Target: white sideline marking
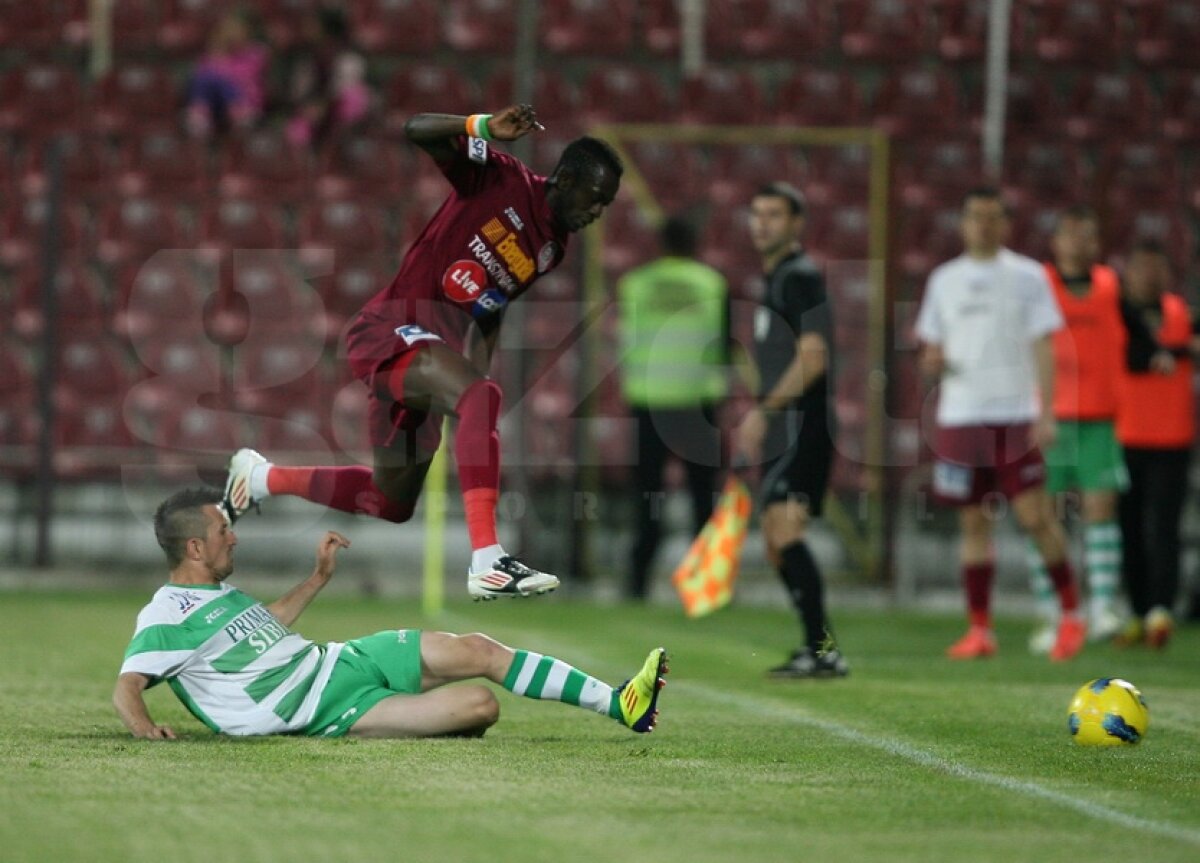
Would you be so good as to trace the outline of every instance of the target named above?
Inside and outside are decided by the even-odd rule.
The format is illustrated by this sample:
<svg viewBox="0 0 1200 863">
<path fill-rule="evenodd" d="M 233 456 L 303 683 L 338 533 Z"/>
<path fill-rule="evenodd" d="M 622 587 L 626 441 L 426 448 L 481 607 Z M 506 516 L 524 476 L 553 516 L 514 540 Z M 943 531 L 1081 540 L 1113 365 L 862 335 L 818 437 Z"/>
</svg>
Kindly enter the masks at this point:
<svg viewBox="0 0 1200 863">
<path fill-rule="evenodd" d="M 836 721 L 819 718 L 800 708 L 742 693 L 734 695 L 699 682 L 672 679 L 668 688 L 670 692 L 683 691 L 709 701 L 757 715 L 770 715 L 785 721 L 810 726 L 847 741 L 872 748 L 955 777 L 1054 803 L 1094 819 L 1200 846 L 1200 830 L 1133 815 L 1093 802 L 1075 798 L 1030 781 L 1018 779 L 970 767 L 899 740 L 862 732 Z M 546 637 L 544 632 L 538 631 L 538 642 L 541 649 L 592 667 L 605 667 L 613 664 L 590 656 L 571 646 Z M 449 614 L 445 617 L 468 623 L 457 615 Z M 527 637 L 531 630 L 524 630 L 521 637 Z M 473 620 L 467 625 L 473 627 L 478 622 Z"/>
</svg>

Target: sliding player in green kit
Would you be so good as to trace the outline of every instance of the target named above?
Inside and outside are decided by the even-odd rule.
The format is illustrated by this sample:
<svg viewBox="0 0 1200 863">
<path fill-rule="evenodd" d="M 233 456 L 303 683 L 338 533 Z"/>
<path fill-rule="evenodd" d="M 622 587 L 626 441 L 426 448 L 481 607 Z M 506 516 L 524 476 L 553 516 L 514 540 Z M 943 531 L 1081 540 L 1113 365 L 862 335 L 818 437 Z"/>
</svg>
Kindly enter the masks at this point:
<svg viewBox="0 0 1200 863">
<path fill-rule="evenodd" d="M 233 735 L 299 734 L 315 736 L 410 737 L 482 734 L 499 719 L 499 705 L 491 690 L 483 686 L 443 686 L 458 681 L 482 677 L 526 697 L 570 703 L 613 718 L 637 732 L 651 732 L 657 719 L 657 698 L 668 666 L 664 649 L 653 649 L 639 672 L 621 687 L 612 687 L 559 660 L 528 651 L 513 650 L 482 634 L 457 635 L 415 630 L 389 630 L 342 643 L 315 644 L 288 628 L 332 577 L 337 551 L 351 543 L 332 530 L 320 541 L 313 575 L 267 606 L 225 583 L 232 570 L 237 539 L 220 507 L 222 492 L 193 488 L 173 495 L 155 514 L 155 535 L 171 565 L 170 579 L 141 611 L 114 690 L 114 706 L 128 729 L 138 738 L 174 739 L 174 730 L 151 719 L 142 696 L 145 689 L 165 680 L 191 713 L 215 732 Z"/>
</svg>

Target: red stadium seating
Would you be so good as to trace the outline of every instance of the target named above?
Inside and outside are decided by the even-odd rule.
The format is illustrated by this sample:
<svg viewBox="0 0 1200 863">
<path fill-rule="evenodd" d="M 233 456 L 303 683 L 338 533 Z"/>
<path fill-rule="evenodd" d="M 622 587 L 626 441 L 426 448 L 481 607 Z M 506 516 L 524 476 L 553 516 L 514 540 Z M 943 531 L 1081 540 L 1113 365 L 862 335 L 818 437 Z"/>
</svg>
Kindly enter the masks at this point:
<svg viewBox="0 0 1200 863">
<path fill-rule="evenodd" d="M 748 272 L 758 273 L 760 266 L 757 255 L 750 243 L 748 223 L 748 206 L 732 206 L 711 209 L 701 234 L 700 259 L 722 272 L 731 283 L 740 282 L 740 274 Z"/>
<path fill-rule="evenodd" d="M 13 202 L 0 218 L 0 263 L 11 268 L 17 268 L 31 262 L 40 264 L 48 207 L 44 198 L 31 198 Z M 60 211 L 59 243 L 61 251 L 68 253 L 82 251 L 85 234 L 84 229 L 86 213 L 78 203 L 67 203 Z"/>
<path fill-rule="evenodd" d="M 63 174 L 63 193 L 66 198 L 93 202 L 110 192 L 112 169 L 112 153 L 106 141 L 100 137 L 68 131 L 55 136 L 61 146 L 60 151 Z M 27 197 L 39 196 L 48 193 L 48 180 L 46 166 L 52 139 L 28 141 L 27 161 L 20 179 L 20 193 Z"/>
<path fill-rule="evenodd" d="M 166 330 L 155 333 L 136 343 L 136 356 L 143 368 L 137 376 L 138 383 L 130 397 L 140 406 L 152 404 L 156 412 L 161 412 L 172 404 L 194 404 L 201 396 L 219 393 L 223 388 L 223 376 L 221 365 L 220 346 L 204 334 L 190 326 L 183 331 Z M 147 393 L 152 390 L 156 396 L 148 400 Z"/>
<path fill-rule="evenodd" d="M 895 190 L 900 204 L 907 207 L 956 204 L 966 191 L 979 183 L 982 172 L 982 158 L 979 146 L 974 142 L 950 139 L 927 146 L 913 147 L 896 160 Z"/>
<path fill-rule="evenodd" d="M 586 78 L 582 89 L 583 103 L 582 119 L 585 125 L 602 122 L 661 122 L 670 110 L 667 94 L 658 76 L 643 67 L 626 65 L 606 65 L 595 69 Z"/>
<path fill-rule="evenodd" d="M 1180 206 L 1182 186 L 1179 168 L 1181 161 L 1177 151 L 1167 144 L 1138 143 L 1125 145 L 1115 144 L 1104 150 L 1098 172 L 1097 186 L 1108 190 L 1108 200 L 1110 207 L 1118 209 L 1136 209 L 1143 206 L 1161 207 Z"/>
<path fill-rule="evenodd" d="M 62 34 L 62 14 L 56 4 L 47 2 L 26 2 L 22 0 L 11 0 L 0 7 L 0 49 L 18 49 L 26 51 L 45 52 L 59 44 Z"/>
<path fill-rule="evenodd" d="M 1078 146 L 1041 140 L 1031 140 L 1023 143 L 1015 142 L 1006 149 L 1004 160 L 1004 193 L 1009 204 L 1019 212 L 1027 207 L 1030 202 L 1058 199 L 1065 206 L 1085 200 L 1090 175 L 1084 154 Z"/>
<path fill-rule="evenodd" d="M 60 411 L 56 418 L 55 450 L 53 461 L 54 471 L 60 479 L 77 481 L 87 479 L 115 479 L 120 477 L 122 465 L 134 456 L 130 449 L 137 443 L 126 422 L 120 398 L 98 397 L 80 401 L 67 410 Z"/>
<path fill-rule="evenodd" d="M 236 5 L 230 0 L 164 0 L 161 21 L 156 38 L 157 47 L 178 57 L 192 57 L 202 50 L 215 22 L 221 13 Z"/>
<path fill-rule="evenodd" d="M 244 249 L 263 250 L 276 250 L 285 248 L 286 242 L 282 213 L 276 205 L 265 200 L 248 198 L 223 200 L 208 205 L 200 215 L 199 222 L 198 248 L 206 262 L 213 263 L 223 260 L 234 250 Z"/>
<path fill-rule="evenodd" d="M 331 251 L 338 253 L 362 254 L 375 252 L 384 247 L 385 239 L 384 213 L 381 209 L 373 205 L 350 198 L 342 198 L 311 204 L 300 211 L 298 236 L 301 260 L 308 262 L 323 260 Z"/>
<path fill-rule="evenodd" d="M 874 106 L 875 124 L 893 136 L 902 137 L 933 137 L 947 132 L 951 124 L 961 122 L 958 109 L 958 92 L 954 79 L 944 72 L 915 68 L 891 75 L 884 80 L 876 97 Z"/>
<path fill-rule="evenodd" d="M 1066 132 L 1062 127 L 1065 108 L 1048 76 L 1013 73 L 1008 76 L 1007 86 L 1008 98 L 1006 109 L 1006 123 L 1009 136 L 1016 138 L 1029 138 L 1037 136 L 1058 138 Z M 971 115 L 978 116 L 982 111 L 982 103 L 974 103 L 971 108 Z"/>
<path fill-rule="evenodd" d="M 1200 142 L 1200 73 L 1188 73 L 1169 76 L 1166 83 L 1164 100 L 1162 130 L 1166 138 L 1179 143 L 1193 143 Z"/>
<path fill-rule="evenodd" d="M 364 52 L 389 54 L 408 53 L 424 57 L 436 49 L 439 40 L 438 17 L 438 4 L 432 0 L 355 0 L 349 8 L 355 42 Z"/>
<path fill-rule="evenodd" d="M 812 147 L 807 153 L 808 165 L 803 182 L 803 189 L 813 207 L 833 206 L 846 203 L 862 204 L 866 202 L 869 190 L 871 151 L 865 144 Z"/>
<path fill-rule="evenodd" d="M 606 209 L 603 219 L 604 244 L 603 261 L 605 268 L 619 274 L 649 260 L 658 253 L 657 231 L 629 198 L 619 198 Z"/>
<path fill-rule="evenodd" d="M 924 281 L 937 265 L 958 255 L 962 248 L 960 229 L 960 207 L 956 205 L 935 210 L 922 207 L 903 211 L 898 219 L 898 236 L 894 245 L 897 250 L 897 261 L 901 271 L 906 276 Z"/>
<path fill-rule="evenodd" d="M 321 0 L 259 0 L 256 10 L 262 19 L 267 42 L 277 50 L 286 50 L 294 46 L 300 38 L 302 28 L 309 15 L 321 6 Z"/>
<path fill-rule="evenodd" d="M 540 120 L 551 127 L 562 121 L 569 121 L 575 117 L 579 104 L 579 94 L 564 76 L 539 69 L 535 76 L 533 103 Z M 497 69 L 489 78 L 486 83 L 483 103 L 488 106 L 502 106 L 514 103 L 512 67 L 505 65 Z"/>
<path fill-rule="evenodd" d="M 1132 209 L 1112 209 L 1105 220 L 1105 248 L 1126 249 L 1138 240 L 1145 239 L 1157 240 L 1164 246 L 1170 259 L 1178 266 L 1190 261 L 1194 250 L 1191 231 L 1180 209 L 1176 206 L 1144 204 Z"/>
<path fill-rule="evenodd" d="M 757 83 L 749 73 L 736 71 L 721 67 L 708 66 L 703 73 L 685 80 L 682 87 L 680 108 L 677 119 L 684 123 L 734 124 L 752 124 L 760 122 L 763 117 L 763 96 Z"/>
<path fill-rule="evenodd" d="M 115 50 L 119 56 L 129 52 L 144 52 L 156 47 L 158 29 L 157 0 L 111 0 L 111 24 Z M 66 18 L 63 30 L 64 41 L 75 47 L 84 48 L 91 37 L 89 15 L 89 0 L 68 0 Z"/>
<path fill-rule="evenodd" d="M 291 404 L 309 402 L 319 394 L 322 388 L 323 372 L 321 365 L 324 340 L 310 335 L 306 337 L 287 330 L 273 333 L 264 332 L 257 338 L 247 340 L 235 348 L 232 383 L 233 403 L 239 410 L 252 414 L 282 416 Z"/>
<path fill-rule="evenodd" d="M 386 128 L 393 134 L 401 134 L 405 122 L 413 115 L 423 112 L 456 113 L 465 114 L 480 110 L 474 85 L 453 66 L 426 64 L 408 67 L 396 73 L 387 85 L 385 95 L 386 106 L 384 120 Z"/>
<path fill-rule="evenodd" d="M 873 62 L 900 62 L 914 58 L 925 46 L 927 4 L 899 2 L 895 0 L 844 0 L 839 6 L 842 17 L 841 49 L 844 55 L 853 60 L 865 60 Z"/>
<path fill-rule="evenodd" d="M 409 149 L 398 146 L 394 141 L 374 137 L 354 136 L 333 141 L 322 151 L 315 188 L 319 196 L 325 198 L 339 198 L 354 194 L 384 204 L 394 204 L 402 200 L 412 187 L 413 155 Z"/>
<path fill-rule="evenodd" d="M 510 54 L 514 47 L 516 13 L 515 0 L 449 0 L 444 4 L 443 41 L 450 47 L 458 52 Z"/>
<path fill-rule="evenodd" d="M 950 62 L 977 61 L 984 58 L 989 18 L 989 0 L 938 0 L 935 6 L 935 30 L 934 43 L 937 53 L 942 59 Z"/>
<path fill-rule="evenodd" d="M 387 287 L 396 271 L 395 263 L 378 255 L 359 256 L 355 257 L 339 253 L 334 259 L 332 271 L 311 277 L 309 281 L 318 292 L 322 300 L 326 335 L 334 339 L 343 329 L 351 318 L 377 293 Z"/>
<path fill-rule="evenodd" d="M 679 210 L 686 205 L 704 202 L 714 191 L 706 177 L 706 170 L 697 147 L 689 144 L 680 144 L 663 141 L 639 141 L 626 144 L 634 166 L 645 179 L 659 204 L 667 211 Z"/>
<path fill-rule="evenodd" d="M 223 196 L 238 198 L 256 195 L 268 196 L 281 203 L 294 203 L 309 196 L 312 184 L 311 169 L 307 151 L 290 145 L 283 136 L 275 132 L 263 130 L 254 132 L 244 137 L 235 138 L 227 148 L 218 187 Z"/>
<path fill-rule="evenodd" d="M 199 468 L 220 470 L 228 459 L 229 453 L 245 443 L 243 424 L 235 413 L 198 404 L 171 406 L 153 425 L 149 431 L 151 442 L 155 447 L 155 458 L 160 478 L 177 482 L 194 479 Z"/>
<path fill-rule="evenodd" d="M 1158 127 L 1157 104 L 1151 91 L 1141 76 L 1134 74 L 1101 74 L 1085 76 L 1080 79 L 1070 100 L 1065 126 L 1068 135 L 1075 140 L 1084 141 L 1119 138 L 1129 140 L 1147 136 L 1150 130 Z"/>
<path fill-rule="evenodd" d="M 1028 10 L 1033 36 L 1031 43 L 1033 52 L 1043 62 L 1109 66 L 1122 51 L 1121 29 L 1113 0 L 1072 0 L 1068 2 L 1045 3 Z"/>
<path fill-rule="evenodd" d="M 1159 68 L 1197 67 L 1200 63 L 1200 54 L 1195 50 L 1200 41 L 1200 6 L 1189 0 L 1158 0 L 1158 2 L 1142 4 L 1131 10 L 1133 21 L 1133 55 L 1144 65 Z"/>
<path fill-rule="evenodd" d="M 283 463 L 299 461 L 325 464 L 331 462 L 336 449 L 331 428 L 331 406 L 321 389 L 316 387 L 308 397 L 290 396 L 273 401 L 268 400 L 260 406 L 268 413 L 254 417 L 253 439 L 259 447 Z"/>
<path fill-rule="evenodd" d="M 707 46 L 718 57 L 743 56 L 749 58 L 819 59 L 829 48 L 832 29 L 833 4 L 812 0 L 711 0 L 705 17 Z"/>
<path fill-rule="evenodd" d="M 803 162 L 798 159 L 795 149 L 785 145 L 758 144 L 719 148 L 714 151 L 712 159 L 711 177 L 707 183 L 706 194 L 695 194 L 694 202 L 702 202 L 707 196 L 715 206 L 747 206 L 751 197 L 757 189 L 765 183 L 783 178 L 794 179 L 803 173 Z"/>
<path fill-rule="evenodd" d="M 196 275 L 197 254 L 192 249 L 175 253 L 161 253 L 146 262 L 128 266 L 117 275 L 112 324 L 113 333 L 137 343 L 159 331 L 202 332 L 205 303 L 209 292 L 202 289 Z"/>
<path fill-rule="evenodd" d="M 678 10 L 678 0 L 645 0 L 640 5 L 640 15 L 639 28 L 646 46 L 653 54 L 677 58 L 680 50 L 680 26 Z"/>
<path fill-rule="evenodd" d="M 857 78 L 850 73 L 821 68 L 801 69 L 782 83 L 767 119 L 784 125 L 803 126 L 834 126 L 855 125 L 863 119 L 862 96 Z"/>
<path fill-rule="evenodd" d="M 135 375 L 121 346 L 105 334 L 93 332 L 69 332 L 60 339 L 55 381 L 55 400 L 57 405 L 65 409 L 88 399 L 100 397 L 114 398 L 125 390 Z"/>
<path fill-rule="evenodd" d="M 183 225 L 172 202 L 156 198 L 134 197 L 107 205 L 99 212 L 96 251 L 98 259 L 107 266 L 118 267 L 146 260 L 159 250 L 188 248 L 191 241 L 190 232 Z"/>
<path fill-rule="evenodd" d="M 124 142 L 119 158 L 120 167 L 115 178 L 116 189 L 124 196 L 145 196 L 151 194 L 160 194 L 181 202 L 194 202 L 206 194 L 210 186 L 207 151 L 200 143 L 183 137 L 169 127 L 149 130 Z"/>
<path fill-rule="evenodd" d="M 98 84 L 96 103 L 91 116 L 91 123 L 96 130 L 104 134 L 125 134 L 145 126 L 153 125 L 172 115 L 181 99 L 165 66 L 149 63 L 132 63 L 119 66 L 110 71 Z"/>
<path fill-rule="evenodd" d="M 624 55 L 632 48 L 633 38 L 634 3 L 630 0 L 554 0 L 543 5 L 540 19 L 541 43 L 550 53 L 573 55 L 583 54 Z"/>
<path fill-rule="evenodd" d="M 78 76 L 70 67 L 37 62 L 12 69 L 0 80 L 0 133 L 19 131 L 30 134 L 45 135 L 62 130 L 79 128 L 83 119 L 81 108 L 81 85 Z"/>
<path fill-rule="evenodd" d="M 60 262 L 54 281 L 57 307 L 55 316 L 60 333 L 99 333 L 106 325 L 102 285 L 96 275 L 77 258 L 70 258 Z M 19 336 L 32 341 L 40 337 L 45 329 L 45 319 L 42 312 L 44 280 L 40 266 L 30 266 L 21 271 L 16 278 L 12 316 L 13 331 Z"/>
<path fill-rule="evenodd" d="M 861 261 L 867 259 L 870 221 L 868 208 L 863 204 L 845 204 L 839 206 L 812 212 L 809 216 L 808 240 L 813 250 L 825 261 Z"/>
</svg>

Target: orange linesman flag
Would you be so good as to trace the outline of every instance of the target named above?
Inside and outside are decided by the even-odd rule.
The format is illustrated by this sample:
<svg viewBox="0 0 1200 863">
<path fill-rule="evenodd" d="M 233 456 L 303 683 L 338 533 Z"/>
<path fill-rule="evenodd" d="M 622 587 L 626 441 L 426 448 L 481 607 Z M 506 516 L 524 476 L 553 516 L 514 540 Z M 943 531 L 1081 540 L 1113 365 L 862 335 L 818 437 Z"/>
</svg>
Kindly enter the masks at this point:
<svg viewBox="0 0 1200 863">
<path fill-rule="evenodd" d="M 745 482 L 732 475 L 727 481 L 712 515 L 691 546 L 687 554 L 672 576 L 672 581 L 679 593 L 686 613 L 690 617 L 699 617 L 717 610 L 730 602 L 739 569 L 741 551 L 747 534 L 751 508 L 750 494 Z"/>
</svg>

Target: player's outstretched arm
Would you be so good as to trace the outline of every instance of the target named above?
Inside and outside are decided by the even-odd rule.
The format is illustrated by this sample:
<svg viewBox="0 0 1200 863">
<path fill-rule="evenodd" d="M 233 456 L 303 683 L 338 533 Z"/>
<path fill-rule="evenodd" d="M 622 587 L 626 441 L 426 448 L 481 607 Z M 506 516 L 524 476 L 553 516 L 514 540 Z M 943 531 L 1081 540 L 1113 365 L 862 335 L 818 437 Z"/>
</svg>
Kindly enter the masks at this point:
<svg viewBox="0 0 1200 863">
<path fill-rule="evenodd" d="M 143 693 L 151 679 L 137 672 L 127 672 L 119 675 L 113 694 L 113 703 L 123 723 L 135 737 L 146 739 L 176 739 L 176 734 L 169 726 L 157 725 L 150 717 L 143 698 Z"/>
<path fill-rule="evenodd" d="M 350 540 L 335 531 L 327 531 L 318 546 L 316 564 L 312 574 L 282 597 L 266 607 L 284 626 L 290 626 L 329 581 L 335 569 L 337 549 L 350 547 Z"/>
<path fill-rule="evenodd" d="M 513 105 L 493 114 L 460 115 L 425 113 L 413 116 L 405 123 L 405 133 L 407 138 L 430 154 L 435 160 L 444 161 L 456 153 L 452 141 L 460 135 L 469 134 L 492 140 L 514 141 L 533 131 L 543 129 L 531 105 Z"/>
</svg>

